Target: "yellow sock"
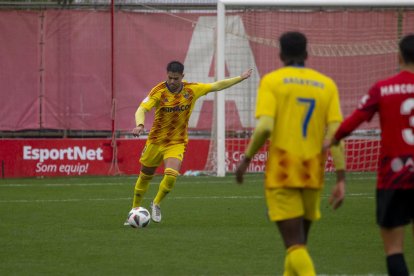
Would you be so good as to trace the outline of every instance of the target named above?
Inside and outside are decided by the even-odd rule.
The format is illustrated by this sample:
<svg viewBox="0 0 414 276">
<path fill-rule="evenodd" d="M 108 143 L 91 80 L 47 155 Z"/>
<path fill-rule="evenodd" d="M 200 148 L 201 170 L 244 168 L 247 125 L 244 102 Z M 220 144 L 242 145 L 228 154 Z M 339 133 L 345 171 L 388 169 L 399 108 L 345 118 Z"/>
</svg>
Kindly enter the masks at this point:
<svg viewBox="0 0 414 276">
<path fill-rule="evenodd" d="M 178 176 L 179 172 L 175 170 L 170 168 L 166 168 L 164 171 L 164 176 L 160 184 L 158 192 L 153 202 L 154 204 L 159 205 L 160 203 L 165 197 L 173 188 L 176 181 L 176 177 Z"/>
<path fill-rule="evenodd" d="M 293 272 L 291 266 L 289 262 L 288 254 L 286 254 L 285 258 L 284 267 L 284 271 L 283 276 L 295 276 L 294 270 Z"/>
<path fill-rule="evenodd" d="M 142 172 L 140 172 L 140 174 L 136 182 L 134 190 L 134 194 L 132 208 L 134 208 L 140 206 L 142 200 L 145 193 L 147 192 L 149 185 L 150 180 L 153 178 L 153 175 L 147 175 Z"/>
<path fill-rule="evenodd" d="M 294 273 L 292 274 L 285 274 L 287 275 L 310 276 L 315 276 L 316 274 L 312 260 L 307 250 L 306 246 L 302 245 L 295 245 L 287 248 L 287 257 L 286 255 L 287 260 L 285 270 L 288 273 Z"/>
</svg>

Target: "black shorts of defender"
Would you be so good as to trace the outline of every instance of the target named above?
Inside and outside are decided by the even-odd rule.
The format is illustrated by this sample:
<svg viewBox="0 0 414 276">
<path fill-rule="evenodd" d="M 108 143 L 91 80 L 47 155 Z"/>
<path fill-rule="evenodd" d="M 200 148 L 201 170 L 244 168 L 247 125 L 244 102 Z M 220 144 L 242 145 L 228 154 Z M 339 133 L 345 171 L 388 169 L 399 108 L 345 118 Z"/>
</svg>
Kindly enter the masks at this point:
<svg viewBox="0 0 414 276">
<path fill-rule="evenodd" d="M 377 224 L 382 227 L 387 228 L 392 228 L 406 225 L 414 221 L 414 189 L 406 190 L 398 189 L 388 190 L 382 189 L 376 190 L 376 206 Z"/>
</svg>

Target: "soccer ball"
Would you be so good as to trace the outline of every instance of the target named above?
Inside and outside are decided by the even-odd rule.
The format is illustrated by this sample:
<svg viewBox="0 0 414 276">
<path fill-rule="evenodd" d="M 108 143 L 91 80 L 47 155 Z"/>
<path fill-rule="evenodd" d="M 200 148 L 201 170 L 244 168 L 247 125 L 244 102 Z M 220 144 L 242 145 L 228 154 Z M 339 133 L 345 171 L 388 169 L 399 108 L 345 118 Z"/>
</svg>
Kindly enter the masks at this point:
<svg viewBox="0 0 414 276">
<path fill-rule="evenodd" d="M 128 215 L 128 222 L 131 227 L 136 228 L 142 228 L 147 226 L 150 222 L 150 214 L 148 210 L 142 207 L 138 207 L 131 209 L 131 210 Z"/>
</svg>

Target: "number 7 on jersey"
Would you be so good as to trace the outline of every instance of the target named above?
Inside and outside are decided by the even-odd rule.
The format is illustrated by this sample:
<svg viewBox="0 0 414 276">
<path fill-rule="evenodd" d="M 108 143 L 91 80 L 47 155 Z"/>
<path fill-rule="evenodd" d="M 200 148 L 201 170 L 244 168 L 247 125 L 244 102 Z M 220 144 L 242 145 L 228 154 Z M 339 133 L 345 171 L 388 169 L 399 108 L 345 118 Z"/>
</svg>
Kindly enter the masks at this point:
<svg viewBox="0 0 414 276">
<path fill-rule="evenodd" d="M 305 105 L 306 109 L 305 113 L 306 113 L 302 121 L 302 135 L 305 139 L 307 137 L 308 125 L 310 121 L 311 117 L 315 107 L 315 99 L 311 98 L 297 98 L 297 101 L 301 104 Z"/>
</svg>

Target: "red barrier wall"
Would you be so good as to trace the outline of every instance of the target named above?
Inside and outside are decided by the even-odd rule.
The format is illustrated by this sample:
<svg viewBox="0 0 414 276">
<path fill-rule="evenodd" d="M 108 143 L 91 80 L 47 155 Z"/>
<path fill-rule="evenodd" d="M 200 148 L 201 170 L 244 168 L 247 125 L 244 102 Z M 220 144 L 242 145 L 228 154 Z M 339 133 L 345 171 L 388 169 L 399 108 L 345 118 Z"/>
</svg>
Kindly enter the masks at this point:
<svg viewBox="0 0 414 276">
<path fill-rule="evenodd" d="M 139 174 L 139 156 L 145 144 L 145 139 L 117 139 L 118 159 L 118 169 L 112 167 L 112 148 L 110 139 L 2 139 L 0 145 L 1 178 L 48 176 L 108 175 L 116 173 L 131 175 Z M 373 171 L 377 168 L 378 152 L 378 140 L 373 140 L 365 147 L 354 146 L 362 143 L 354 142 L 347 144 L 347 166 L 349 171 Z M 182 174 L 189 170 L 203 170 L 207 159 L 210 140 L 204 139 L 190 139 L 181 170 Z M 241 146 L 237 148 L 227 148 L 226 155 L 226 171 L 233 172 L 244 153 L 248 140 L 238 141 Z M 249 168 L 249 172 L 263 172 L 267 157 L 267 153 L 262 149 L 254 158 Z M 325 168 L 328 172 L 333 169 L 332 161 L 329 157 Z M 156 173 L 162 173 L 164 168 L 160 167 Z"/>
</svg>

